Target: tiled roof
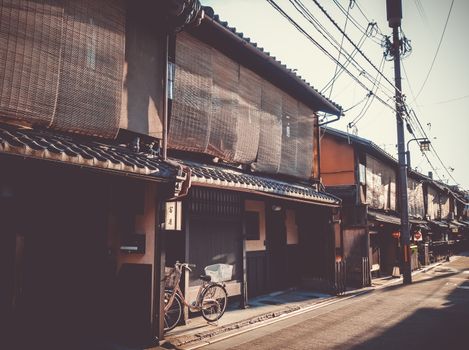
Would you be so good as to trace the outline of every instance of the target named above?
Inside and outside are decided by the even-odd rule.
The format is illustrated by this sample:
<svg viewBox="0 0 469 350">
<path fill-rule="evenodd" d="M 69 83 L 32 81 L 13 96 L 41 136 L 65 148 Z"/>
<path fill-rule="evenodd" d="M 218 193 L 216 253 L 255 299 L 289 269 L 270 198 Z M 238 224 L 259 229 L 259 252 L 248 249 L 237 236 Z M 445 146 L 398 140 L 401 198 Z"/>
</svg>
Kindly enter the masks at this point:
<svg viewBox="0 0 469 350">
<path fill-rule="evenodd" d="M 141 152 L 137 153 L 124 146 L 110 143 L 99 142 L 94 139 L 60 133 L 47 130 L 39 130 L 8 126 L 0 124 L 0 153 L 4 153 L 34 158 L 61 162 L 106 170 L 119 171 L 154 177 L 155 179 L 166 180 L 174 179 L 176 171 L 173 167 L 165 163 L 157 156 Z"/>
<path fill-rule="evenodd" d="M 263 194 L 267 194 L 306 201 L 319 203 L 336 206 L 340 204 L 340 199 L 324 192 L 317 191 L 309 185 L 293 182 L 286 182 L 266 177 L 245 173 L 240 170 L 223 166 L 218 166 L 202 164 L 190 161 L 178 161 L 190 167 L 192 173 L 191 178 L 192 183 L 202 185 L 220 187 L 247 192 L 257 192 Z"/>
<path fill-rule="evenodd" d="M 396 225 L 400 225 L 402 223 L 401 222 L 400 218 L 392 215 L 382 213 L 369 210 L 368 212 L 368 216 L 374 220 L 382 222 Z"/>
</svg>

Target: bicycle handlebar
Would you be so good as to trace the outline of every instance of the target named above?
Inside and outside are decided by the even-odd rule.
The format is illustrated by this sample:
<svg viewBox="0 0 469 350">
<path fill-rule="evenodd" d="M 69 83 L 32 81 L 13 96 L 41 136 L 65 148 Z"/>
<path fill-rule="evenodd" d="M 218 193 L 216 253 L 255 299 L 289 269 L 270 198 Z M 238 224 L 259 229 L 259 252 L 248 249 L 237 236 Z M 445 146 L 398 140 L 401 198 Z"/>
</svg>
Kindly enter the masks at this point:
<svg viewBox="0 0 469 350">
<path fill-rule="evenodd" d="M 191 270 L 197 266 L 195 264 L 185 263 L 180 263 L 178 260 L 175 264 L 176 269 L 177 268 L 181 268 L 179 269 L 185 268 L 189 270 L 189 271 L 193 271 Z"/>
</svg>

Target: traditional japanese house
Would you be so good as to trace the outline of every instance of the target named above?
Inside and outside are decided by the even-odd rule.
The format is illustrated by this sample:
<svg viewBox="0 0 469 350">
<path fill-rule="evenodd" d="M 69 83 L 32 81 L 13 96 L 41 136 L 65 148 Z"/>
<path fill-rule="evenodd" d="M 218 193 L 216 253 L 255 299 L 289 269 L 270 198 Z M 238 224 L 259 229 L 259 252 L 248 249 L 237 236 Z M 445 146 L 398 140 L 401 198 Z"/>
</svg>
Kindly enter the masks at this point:
<svg viewBox="0 0 469 350">
<path fill-rule="evenodd" d="M 188 196 L 182 201 L 183 215 L 181 231 L 168 233 L 166 239 L 166 256 L 168 265 L 179 259 L 197 264 L 196 271 L 185 279 L 185 296 L 190 300 L 194 299 L 199 283 L 198 276 L 208 264 L 221 263 L 234 265 L 232 280 L 226 283 L 229 296 L 240 296 L 244 303 L 253 296 L 298 285 L 330 285 L 334 278 L 335 246 L 340 243 L 338 225 L 334 220 L 341 200 L 322 191 L 319 179 L 318 123 L 317 110 L 340 116 L 342 108 L 327 99 L 268 53 L 220 20 L 210 8 L 205 8 L 206 15 L 198 27 L 178 34 L 170 41 L 172 65 L 171 77 L 174 87 L 171 93 L 169 124 L 169 155 L 191 170 L 191 186 Z"/>
<path fill-rule="evenodd" d="M 160 304 L 160 248 L 159 209 L 163 201 L 178 194 L 177 169 L 159 158 L 158 147 L 163 136 L 165 33 L 169 22 L 163 22 L 161 3 L 150 1 L 89 0 L 53 1 L 25 1 L 0 2 L 0 242 L 1 324 L 9 326 L 0 341 L 10 345 L 2 348 L 103 348 L 119 342 L 134 346 L 148 345 L 161 335 Z M 195 17 L 180 23 L 192 22 Z"/>
<path fill-rule="evenodd" d="M 427 218 L 429 221 L 431 229 L 431 254 L 432 260 L 438 260 L 449 256 L 462 249 L 463 243 L 465 239 L 467 230 L 467 224 L 462 220 L 464 209 L 466 203 L 463 195 L 458 194 L 458 190 L 451 187 L 439 181 L 433 180 L 427 181 Z"/>
<path fill-rule="evenodd" d="M 369 140 L 334 129 L 326 128 L 322 130 L 321 147 L 321 176 L 327 191 L 336 195 L 342 199 L 342 229 L 343 251 L 348 268 L 347 272 L 350 282 L 363 285 L 369 283 L 367 276 L 370 270 L 373 277 L 392 274 L 394 266 L 399 266 L 399 250 L 400 220 L 396 200 L 396 184 L 397 160 Z M 408 187 L 409 219 L 411 238 L 411 268 L 414 270 L 433 261 L 447 257 L 462 247 L 461 240 L 467 226 L 461 219 L 465 202 L 462 195 L 448 186 L 427 176 L 412 170 L 408 170 Z"/>
<path fill-rule="evenodd" d="M 321 134 L 321 177 L 327 191 L 339 196 L 343 200 L 342 222 L 343 256 L 347 262 L 347 271 L 350 282 L 358 284 L 369 284 L 369 271 L 375 276 L 390 275 L 393 271 L 394 266 L 398 266 L 398 249 L 400 225 L 400 219 L 397 212 L 396 195 L 396 160 L 372 142 L 363 138 L 330 128 L 323 128 Z"/>
<path fill-rule="evenodd" d="M 429 258 L 429 243 L 431 239 L 429 223 L 425 220 L 426 216 L 425 185 L 427 178 L 421 174 L 412 170 L 408 171 L 408 202 L 411 245 L 411 269 L 414 270 L 423 265 L 427 265 L 430 263 Z"/>
</svg>

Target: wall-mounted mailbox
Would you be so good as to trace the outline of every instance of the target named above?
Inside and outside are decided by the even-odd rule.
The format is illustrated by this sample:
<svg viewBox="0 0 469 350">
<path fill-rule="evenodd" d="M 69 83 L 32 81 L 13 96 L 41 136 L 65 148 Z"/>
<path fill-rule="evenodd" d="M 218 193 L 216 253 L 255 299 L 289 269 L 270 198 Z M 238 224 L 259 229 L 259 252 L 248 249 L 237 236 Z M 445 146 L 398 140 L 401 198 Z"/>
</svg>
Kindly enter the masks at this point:
<svg viewBox="0 0 469 350">
<path fill-rule="evenodd" d="M 144 254 L 145 254 L 145 234 L 130 234 L 132 235 L 127 235 L 123 237 L 121 243 L 120 250 L 127 253 Z"/>
</svg>

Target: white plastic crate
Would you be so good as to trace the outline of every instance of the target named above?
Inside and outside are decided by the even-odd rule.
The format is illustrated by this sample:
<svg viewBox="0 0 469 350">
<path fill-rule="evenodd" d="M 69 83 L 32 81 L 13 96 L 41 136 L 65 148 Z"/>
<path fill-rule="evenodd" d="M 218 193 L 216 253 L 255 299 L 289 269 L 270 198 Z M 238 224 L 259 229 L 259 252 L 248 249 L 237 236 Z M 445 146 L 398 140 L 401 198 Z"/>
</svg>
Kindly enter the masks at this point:
<svg viewBox="0 0 469 350">
<path fill-rule="evenodd" d="M 228 281 L 232 279 L 233 267 L 233 265 L 225 264 L 214 264 L 212 265 L 206 266 L 204 270 L 206 275 L 211 276 L 211 281 L 215 282 L 219 282 Z"/>
</svg>

